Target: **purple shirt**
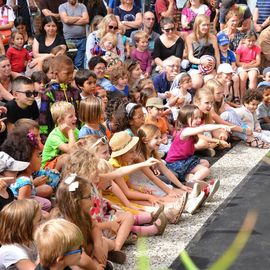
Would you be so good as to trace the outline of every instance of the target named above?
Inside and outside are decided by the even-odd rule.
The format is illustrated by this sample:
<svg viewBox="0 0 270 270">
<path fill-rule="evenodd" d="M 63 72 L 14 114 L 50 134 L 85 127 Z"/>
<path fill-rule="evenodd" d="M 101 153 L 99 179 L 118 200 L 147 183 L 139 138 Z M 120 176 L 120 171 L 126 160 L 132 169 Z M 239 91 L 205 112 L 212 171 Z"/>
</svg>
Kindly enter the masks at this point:
<svg viewBox="0 0 270 270">
<path fill-rule="evenodd" d="M 142 69 L 143 73 L 147 72 L 145 73 L 151 74 L 152 67 L 151 64 L 151 60 L 152 60 L 150 51 L 148 50 L 147 50 L 143 52 L 138 51 L 137 49 L 133 49 L 131 53 L 131 58 L 136 60 L 139 61 L 141 69 Z"/>
<path fill-rule="evenodd" d="M 173 162 L 181 160 L 184 160 L 194 155 L 195 150 L 194 143 L 194 138 L 191 136 L 184 140 L 180 138 L 180 135 L 183 130 L 182 128 L 176 135 L 173 141 L 169 150 L 166 158 L 166 162 Z"/>
</svg>

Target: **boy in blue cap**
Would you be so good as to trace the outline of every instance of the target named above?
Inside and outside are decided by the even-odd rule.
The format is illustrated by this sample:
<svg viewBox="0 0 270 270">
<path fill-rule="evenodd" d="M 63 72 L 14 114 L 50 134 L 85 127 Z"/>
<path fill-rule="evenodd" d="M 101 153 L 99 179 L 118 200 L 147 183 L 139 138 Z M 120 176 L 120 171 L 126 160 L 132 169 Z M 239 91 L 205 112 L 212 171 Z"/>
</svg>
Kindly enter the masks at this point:
<svg viewBox="0 0 270 270">
<path fill-rule="evenodd" d="M 236 70 L 236 57 L 234 53 L 234 52 L 229 49 L 229 45 L 230 41 L 228 37 L 225 33 L 221 32 L 217 37 L 219 49 L 220 51 L 220 63 L 227 63 L 231 65 L 234 70 Z"/>
</svg>

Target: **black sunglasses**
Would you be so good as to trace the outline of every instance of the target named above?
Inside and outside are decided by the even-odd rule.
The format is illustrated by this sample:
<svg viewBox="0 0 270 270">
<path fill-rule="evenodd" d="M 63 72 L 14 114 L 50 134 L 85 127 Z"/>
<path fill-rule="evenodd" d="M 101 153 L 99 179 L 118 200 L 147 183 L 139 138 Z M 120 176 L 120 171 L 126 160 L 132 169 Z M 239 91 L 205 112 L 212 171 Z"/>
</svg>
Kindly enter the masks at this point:
<svg viewBox="0 0 270 270">
<path fill-rule="evenodd" d="M 163 28 L 164 31 L 168 33 L 169 32 L 173 32 L 175 30 L 174 26 L 173 28 L 169 28 L 165 29 Z"/>
<path fill-rule="evenodd" d="M 40 92 L 34 91 L 25 91 L 27 92 L 21 91 L 17 91 L 15 92 L 23 93 L 27 96 L 26 97 L 30 98 L 33 94 L 34 97 L 37 97 L 39 93 Z"/>
<path fill-rule="evenodd" d="M 118 26 L 115 27 L 111 25 L 109 25 L 108 28 L 112 30 L 113 29 L 114 30 L 118 30 Z"/>
</svg>

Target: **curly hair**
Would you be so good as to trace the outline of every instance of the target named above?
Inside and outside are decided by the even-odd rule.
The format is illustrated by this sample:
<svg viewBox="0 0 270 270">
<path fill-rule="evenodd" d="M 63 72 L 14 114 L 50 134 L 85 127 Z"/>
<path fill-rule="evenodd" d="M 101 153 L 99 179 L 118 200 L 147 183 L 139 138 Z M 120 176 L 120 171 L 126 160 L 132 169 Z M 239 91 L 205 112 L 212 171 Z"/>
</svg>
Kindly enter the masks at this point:
<svg viewBox="0 0 270 270">
<path fill-rule="evenodd" d="M 244 104 L 248 104 L 252 102 L 252 101 L 256 101 L 260 102 L 264 99 L 263 98 L 262 92 L 255 90 L 248 89 L 245 94 L 243 98 L 243 102 Z"/>
</svg>

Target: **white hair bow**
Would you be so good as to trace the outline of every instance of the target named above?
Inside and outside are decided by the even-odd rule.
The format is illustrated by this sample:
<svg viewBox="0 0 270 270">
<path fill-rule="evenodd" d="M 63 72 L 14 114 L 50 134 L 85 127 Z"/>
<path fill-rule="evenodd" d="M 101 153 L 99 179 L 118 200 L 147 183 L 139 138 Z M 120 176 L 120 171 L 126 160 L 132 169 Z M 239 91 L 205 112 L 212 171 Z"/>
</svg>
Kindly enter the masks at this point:
<svg viewBox="0 0 270 270">
<path fill-rule="evenodd" d="M 76 190 L 79 186 L 79 182 L 77 181 L 74 182 L 75 178 L 76 180 L 77 174 L 73 173 L 71 173 L 64 181 L 68 186 L 69 184 L 69 191 L 72 192 Z"/>
</svg>

